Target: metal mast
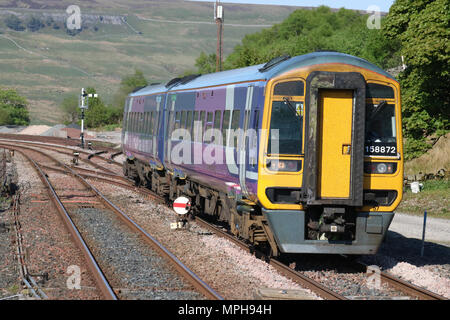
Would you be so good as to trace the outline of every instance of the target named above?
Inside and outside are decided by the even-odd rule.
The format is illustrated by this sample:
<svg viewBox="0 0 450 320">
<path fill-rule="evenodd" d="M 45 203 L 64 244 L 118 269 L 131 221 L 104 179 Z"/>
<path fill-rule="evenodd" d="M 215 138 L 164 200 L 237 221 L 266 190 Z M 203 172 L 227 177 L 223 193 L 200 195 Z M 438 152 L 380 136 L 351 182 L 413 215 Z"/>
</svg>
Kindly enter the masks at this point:
<svg viewBox="0 0 450 320">
<path fill-rule="evenodd" d="M 223 12 L 223 7 L 220 3 L 220 0 L 216 0 L 214 11 L 214 18 L 216 22 L 217 26 L 217 39 L 216 60 L 216 72 L 222 71 L 222 67 L 223 45 L 223 25 L 224 17 Z"/>
</svg>

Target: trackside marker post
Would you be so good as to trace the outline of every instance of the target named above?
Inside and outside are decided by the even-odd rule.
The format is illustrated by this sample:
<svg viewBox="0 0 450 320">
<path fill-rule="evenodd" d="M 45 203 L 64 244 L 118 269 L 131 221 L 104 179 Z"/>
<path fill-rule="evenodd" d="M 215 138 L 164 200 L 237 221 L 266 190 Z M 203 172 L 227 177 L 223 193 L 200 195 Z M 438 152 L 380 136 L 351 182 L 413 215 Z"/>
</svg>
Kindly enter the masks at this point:
<svg viewBox="0 0 450 320">
<path fill-rule="evenodd" d="M 181 229 L 186 226 L 187 221 L 185 217 L 185 216 L 189 211 L 191 207 L 191 202 L 189 198 L 185 197 L 181 196 L 183 197 L 179 197 L 174 201 L 173 206 L 174 211 L 177 213 L 177 222 L 175 223 L 171 223 L 171 229 Z"/>
<path fill-rule="evenodd" d="M 424 244 L 425 236 L 426 224 L 427 216 L 427 212 L 425 209 L 424 214 L 423 230 L 422 239 L 421 256 L 422 258 L 424 254 Z"/>
</svg>

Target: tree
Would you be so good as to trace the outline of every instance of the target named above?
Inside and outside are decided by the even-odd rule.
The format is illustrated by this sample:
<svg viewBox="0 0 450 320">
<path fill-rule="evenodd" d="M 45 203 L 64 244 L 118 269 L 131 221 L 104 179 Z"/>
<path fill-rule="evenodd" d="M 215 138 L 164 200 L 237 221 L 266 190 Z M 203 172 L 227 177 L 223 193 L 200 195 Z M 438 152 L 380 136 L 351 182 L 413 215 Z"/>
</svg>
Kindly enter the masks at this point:
<svg viewBox="0 0 450 320">
<path fill-rule="evenodd" d="M 127 95 L 139 87 L 144 87 L 148 85 L 148 83 L 144 76 L 143 71 L 136 69 L 134 75 L 129 75 L 122 78 L 120 86 L 114 97 L 114 102 L 113 104 L 114 108 L 118 109 L 122 111 L 124 106 Z"/>
<path fill-rule="evenodd" d="M 25 29 L 24 25 L 23 27 L 22 25 L 22 21 L 15 15 L 9 15 L 5 20 L 6 25 L 7 27 L 16 31 L 24 31 Z"/>
<path fill-rule="evenodd" d="M 212 73 L 216 71 L 216 54 L 212 54 L 208 55 L 202 51 L 200 55 L 196 60 L 195 66 L 199 69 L 198 70 L 199 73 L 204 74 Z"/>
<path fill-rule="evenodd" d="M 316 9 L 310 10 L 300 9 L 295 11 L 281 23 L 257 33 L 246 35 L 242 41 L 226 59 L 225 68 L 236 68 L 265 63 L 275 57 L 287 54 L 291 56 L 299 55 L 321 50 L 337 51 L 361 57 L 383 68 L 398 66 L 399 58 L 397 54 L 399 43 L 395 41 L 387 41 L 379 29 L 368 30 L 366 23 L 369 15 L 363 15 L 352 10 L 341 9 L 336 12 L 325 6 L 321 6 Z"/>
<path fill-rule="evenodd" d="M 37 31 L 45 26 L 40 19 L 36 18 L 37 17 L 33 17 L 28 21 L 27 26 L 28 29 L 33 32 Z"/>
<path fill-rule="evenodd" d="M 61 105 L 61 109 L 62 109 L 64 114 L 63 116 L 63 120 L 65 124 L 75 123 L 78 122 L 79 118 L 80 111 L 79 104 L 79 99 L 77 95 L 73 94 L 74 95 L 67 96 L 63 101 Z"/>
<path fill-rule="evenodd" d="M 431 146 L 425 142 L 427 136 L 433 135 L 437 138 L 449 131 L 450 103 L 448 92 L 450 92 L 450 15 L 450 5 L 448 0 L 397 0 L 392 6 L 386 20 L 383 31 L 388 39 L 401 42 L 401 53 L 404 57 L 407 69 L 399 75 L 402 91 L 404 134 L 406 138 L 406 150 L 408 158 L 417 157 Z"/>
<path fill-rule="evenodd" d="M 25 98 L 20 96 L 15 90 L 11 89 L 0 89 L 0 125 L 29 125 L 30 121 L 29 113 L 26 106 L 27 102 Z"/>
</svg>

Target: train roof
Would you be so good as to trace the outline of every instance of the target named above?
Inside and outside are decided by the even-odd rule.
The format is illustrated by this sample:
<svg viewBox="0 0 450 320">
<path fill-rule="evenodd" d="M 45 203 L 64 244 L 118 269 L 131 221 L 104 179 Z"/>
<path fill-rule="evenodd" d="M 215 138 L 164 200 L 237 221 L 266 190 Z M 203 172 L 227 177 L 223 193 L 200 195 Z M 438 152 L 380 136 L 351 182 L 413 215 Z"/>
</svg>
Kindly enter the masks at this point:
<svg viewBox="0 0 450 320">
<path fill-rule="evenodd" d="M 203 75 L 196 77 L 192 80 L 185 83 L 179 82 L 168 88 L 163 85 L 148 86 L 129 95 L 132 96 L 139 96 L 165 92 L 184 90 L 220 85 L 224 84 L 262 80 L 266 81 L 279 75 L 294 69 L 305 67 L 312 65 L 330 63 L 340 63 L 352 65 L 368 69 L 394 80 L 395 78 L 382 69 L 371 63 L 361 58 L 342 53 L 334 52 L 316 52 L 298 56 L 287 59 L 275 64 L 271 67 L 264 69 L 265 64 L 256 65 L 248 67 Z"/>
</svg>

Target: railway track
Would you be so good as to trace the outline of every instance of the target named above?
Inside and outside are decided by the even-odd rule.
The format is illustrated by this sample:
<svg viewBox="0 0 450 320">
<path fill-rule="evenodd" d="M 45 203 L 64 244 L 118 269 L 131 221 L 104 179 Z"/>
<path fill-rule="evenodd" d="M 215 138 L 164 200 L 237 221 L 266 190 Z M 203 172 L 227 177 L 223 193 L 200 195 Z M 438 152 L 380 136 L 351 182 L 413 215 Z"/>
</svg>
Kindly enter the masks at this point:
<svg viewBox="0 0 450 320">
<path fill-rule="evenodd" d="M 34 157 L 46 157 L 63 169 L 58 170 L 59 174 L 63 171 L 77 180 L 87 189 L 91 191 L 95 194 L 95 198 L 99 200 L 105 208 L 112 211 L 118 217 L 141 238 L 147 243 L 151 245 L 153 250 L 164 257 L 176 271 L 180 275 L 190 283 L 200 294 L 208 299 L 221 299 L 221 296 L 213 290 L 196 275 L 183 264 L 172 254 L 150 235 L 143 230 L 120 209 L 107 199 L 94 187 L 87 182 L 83 177 L 67 166 L 41 152 L 24 147 L 7 145 L 3 145 L 3 147 L 15 150 L 23 154 L 33 165 L 36 170 L 39 174 L 41 179 L 46 185 L 53 200 L 65 222 L 79 246 L 83 251 L 90 267 L 90 271 L 94 276 L 98 285 L 106 299 L 117 299 L 117 292 L 112 289 L 105 276 L 89 249 L 81 234 L 77 229 L 73 220 L 74 213 L 69 209 L 75 207 L 91 206 L 93 201 L 85 202 L 79 198 L 92 200 L 92 195 L 82 194 L 73 195 L 75 200 L 73 201 L 68 201 L 69 197 L 59 194 L 61 189 L 53 187 L 48 176 L 52 176 L 48 168 L 49 166 L 45 164 L 46 169 L 31 158 L 29 154 L 34 152 Z M 120 292 L 128 290 L 123 288 L 118 290 Z M 98 202 L 93 205 L 98 208 Z"/>
<path fill-rule="evenodd" d="M 337 300 L 348 300 L 348 298 L 335 292 L 318 282 L 311 279 L 299 272 L 294 270 L 284 263 L 275 259 L 266 257 L 260 253 L 255 253 L 264 259 L 281 273 L 303 286 L 311 290 L 324 299 Z M 428 300 L 445 300 L 445 298 L 434 293 L 402 280 L 384 271 L 380 271 L 379 274 L 382 282 L 388 284 L 398 290 L 415 299 Z M 165 200 L 147 189 L 134 186 L 131 181 L 122 177 L 106 172 L 101 173 L 105 178 L 98 177 L 98 172 L 86 169 L 78 168 L 74 169 L 80 171 L 79 175 L 87 179 L 96 179 L 103 182 L 113 183 L 111 179 L 119 179 L 123 182 L 114 182 L 117 186 L 128 188 L 148 197 L 149 195 L 155 200 L 163 203 Z M 249 252 L 254 252 L 253 248 L 235 238 L 231 235 L 217 227 L 197 217 L 194 219 L 200 225 L 212 231 L 216 234 L 233 242 Z M 354 269 L 364 273 L 368 273 L 368 266 L 362 264 L 358 262 L 352 262 Z M 64 170 L 59 168 L 47 168 L 50 170 Z"/>
<path fill-rule="evenodd" d="M 49 145 L 42 142 L 33 142 L 18 140 L 14 143 L 19 143 L 22 145 L 26 145 L 34 147 L 38 147 L 43 149 L 57 152 L 61 154 L 65 154 L 73 159 L 74 157 L 74 153 L 76 152 L 85 156 L 86 157 L 78 157 L 79 161 L 84 163 L 89 166 L 95 167 L 95 168 L 111 174 L 115 174 L 114 169 L 118 169 L 122 170 L 122 165 L 111 158 L 115 157 L 121 153 L 112 150 L 106 151 L 105 150 L 96 152 L 88 152 L 83 149 L 72 147 L 52 145 Z M 106 152 L 111 152 L 110 158 L 106 158 L 102 156 L 100 156 Z M 13 142 L 8 139 L 4 139 L 0 138 L 0 142 L 11 143 Z M 98 159 L 104 163 L 101 165 L 91 159 Z M 113 166 L 116 168 L 106 168 L 105 165 L 109 166 Z"/>
</svg>

